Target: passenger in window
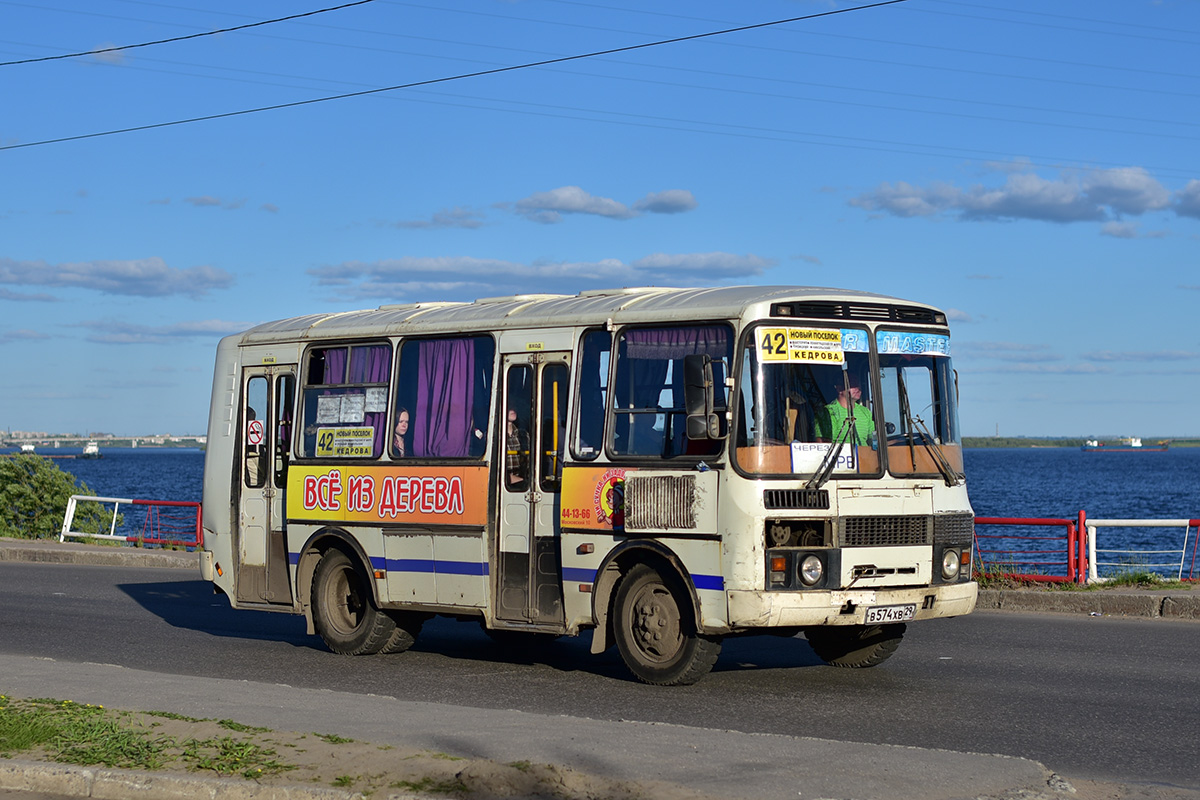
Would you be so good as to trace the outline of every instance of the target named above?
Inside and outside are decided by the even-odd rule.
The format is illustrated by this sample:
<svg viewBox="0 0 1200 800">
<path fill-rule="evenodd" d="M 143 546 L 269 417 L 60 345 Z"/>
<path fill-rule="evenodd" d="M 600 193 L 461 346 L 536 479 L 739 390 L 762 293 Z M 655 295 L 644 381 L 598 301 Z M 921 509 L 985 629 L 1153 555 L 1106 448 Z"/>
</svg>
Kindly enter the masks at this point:
<svg viewBox="0 0 1200 800">
<path fill-rule="evenodd" d="M 838 438 L 850 415 L 851 402 L 853 404 L 853 429 L 843 436 L 846 443 L 857 445 L 866 444 L 875 433 L 875 425 L 871 410 L 862 403 L 861 378 L 848 374 L 846 383 L 839 388 L 837 397 L 833 402 L 816 409 L 815 418 L 818 442 L 831 442 Z"/>
<path fill-rule="evenodd" d="M 517 413 L 515 409 L 509 409 L 507 413 L 506 436 L 506 449 L 507 453 L 506 466 L 507 483 L 510 489 L 517 490 L 524 488 L 528 480 L 529 448 L 529 437 L 527 432 L 520 427 Z"/>
<path fill-rule="evenodd" d="M 402 407 L 397 410 L 396 423 L 392 442 L 393 448 L 393 455 L 396 457 L 404 457 L 406 454 L 406 437 L 408 432 L 410 421 L 410 415 L 407 409 Z"/>
</svg>

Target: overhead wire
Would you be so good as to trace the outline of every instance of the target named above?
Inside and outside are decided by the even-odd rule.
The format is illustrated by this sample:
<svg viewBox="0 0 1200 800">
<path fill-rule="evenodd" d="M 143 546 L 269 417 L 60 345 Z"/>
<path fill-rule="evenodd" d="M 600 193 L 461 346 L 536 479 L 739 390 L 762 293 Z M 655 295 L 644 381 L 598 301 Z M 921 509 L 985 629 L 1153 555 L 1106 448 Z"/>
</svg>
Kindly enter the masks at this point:
<svg viewBox="0 0 1200 800">
<path fill-rule="evenodd" d="M 237 26 L 151 41 L 132 44 L 98 48 L 92 50 L 0 62 L 0 67 L 37 63 L 109 53 L 178 42 L 254 28 L 286 21 L 290 21 L 374 2 L 376 0 L 356 0 L 344 4 L 267 20 L 263 20 Z"/>
<path fill-rule="evenodd" d="M 814 19 L 900 4 L 909 0 L 882 0 L 878 2 L 811 14 L 664 39 L 613 48 L 472 72 L 341 94 L 169 121 L 23 143 L 0 146 L 0 151 L 4 151 L 182 125 L 297 107 L 467 79 L 568 62 L 698 40 Z"/>
</svg>

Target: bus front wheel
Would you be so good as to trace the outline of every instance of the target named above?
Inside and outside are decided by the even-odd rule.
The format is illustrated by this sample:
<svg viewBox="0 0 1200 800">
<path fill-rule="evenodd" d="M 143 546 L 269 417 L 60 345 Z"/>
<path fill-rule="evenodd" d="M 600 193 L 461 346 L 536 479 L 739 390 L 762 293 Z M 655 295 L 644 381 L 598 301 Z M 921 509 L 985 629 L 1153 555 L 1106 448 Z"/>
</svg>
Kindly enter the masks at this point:
<svg viewBox="0 0 1200 800">
<path fill-rule="evenodd" d="M 635 677 L 644 682 L 656 685 L 685 685 L 694 683 L 711 670 L 721 650 L 721 640 L 697 633 L 691 604 L 679 579 L 671 573 L 663 574 L 644 563 L 633 568 L 618 586 L 615 599 L 616 619 L 614 638 L 624 661 Z"/>
<path fill-rule="evenodd" d="M 864 668 L 876 666 L 890 657 L 897 649 L 906 629 L 904 622 L 884 625 L 865 625 L 826 627 L 808 629 L 805 634 L 810 645 L 818 657 L 831 666 L 846 668 Z"/>
<path fill-rule="evenodd" d="M 401 642 L 394 641 L 397 628 L 395 620 L 377 607 L 374 602 L 367 574 L 361 565 L 341 550 L 331 549 L 322 556 L 314 573 L 312 595 L 313 622 L 317 632 L 331 651 L 345 655 L 364 655 L 377 653 L 385 649 L 396 653 Z"/>
</svg>

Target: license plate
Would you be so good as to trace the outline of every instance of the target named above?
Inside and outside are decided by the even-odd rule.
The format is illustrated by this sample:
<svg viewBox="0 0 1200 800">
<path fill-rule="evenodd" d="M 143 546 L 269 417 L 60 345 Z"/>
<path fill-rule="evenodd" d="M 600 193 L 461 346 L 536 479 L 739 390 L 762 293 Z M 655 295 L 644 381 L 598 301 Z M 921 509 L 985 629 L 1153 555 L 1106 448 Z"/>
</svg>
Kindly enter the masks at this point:
<svg viewBox="0 0 1200 800">
<path fill-rule="evenodd" d="M 867 609 L 865 619 L 866 624 L 879 623 L 891 623 L 912 620 L 915 616 L 916 604 L 903 604 L 901 605 L 875 606 Z"/>
</svg>

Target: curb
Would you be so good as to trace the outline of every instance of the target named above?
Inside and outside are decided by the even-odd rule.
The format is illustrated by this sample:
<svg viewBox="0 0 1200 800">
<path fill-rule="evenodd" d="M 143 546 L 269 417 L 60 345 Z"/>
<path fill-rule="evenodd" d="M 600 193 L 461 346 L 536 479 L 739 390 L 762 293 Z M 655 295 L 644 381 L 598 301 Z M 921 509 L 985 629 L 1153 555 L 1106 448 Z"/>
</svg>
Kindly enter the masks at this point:
<svg viewBox="0 0 1200 800">
<path fill-rule="evenodd" d="M 111 566 L 139 566 L 163 568 L 177 568 L 199 570 L 199 552 L 145 550 L 132 547 L 103 547 L 46 541 L 27 542 L 22 540 L 0 539 L 0 561 Z"/>
<path fill-rule="evenodd" d="M 158 773 L 30 762 L 0 760 L 0 788 L 109 800 L 134 800 L 138 798 L 153 798 L 157 800 L 362 800 L 363 795 L 334 789 L 301 787 L 269 786 L 223 778 L 206 779 Z"/>
<path fill-rule="evenodd" d="M 1014 590 L 990 590 L 980 589 L 976 608 L 1020 612 L 1042 612 L 1200 621 L 1200 594 L 1188 593 L 1178 595 L 1152 591 L 1130 592 L 1117 590 L 1086 592 Z"/>
<path fill-rule="evenodd" d="M 294 786 L 268 786 L 249 781 L 225 778 L 203 778 L 172 774 L 0 759 L 0 789 L 43 793 L 100 800 L 364 800 L 364 794 L 331 788 Z M 386 796 L 386 800 L 422 800 L 421 796 L 407 793 L 393 793 Z"/>
</svg>

